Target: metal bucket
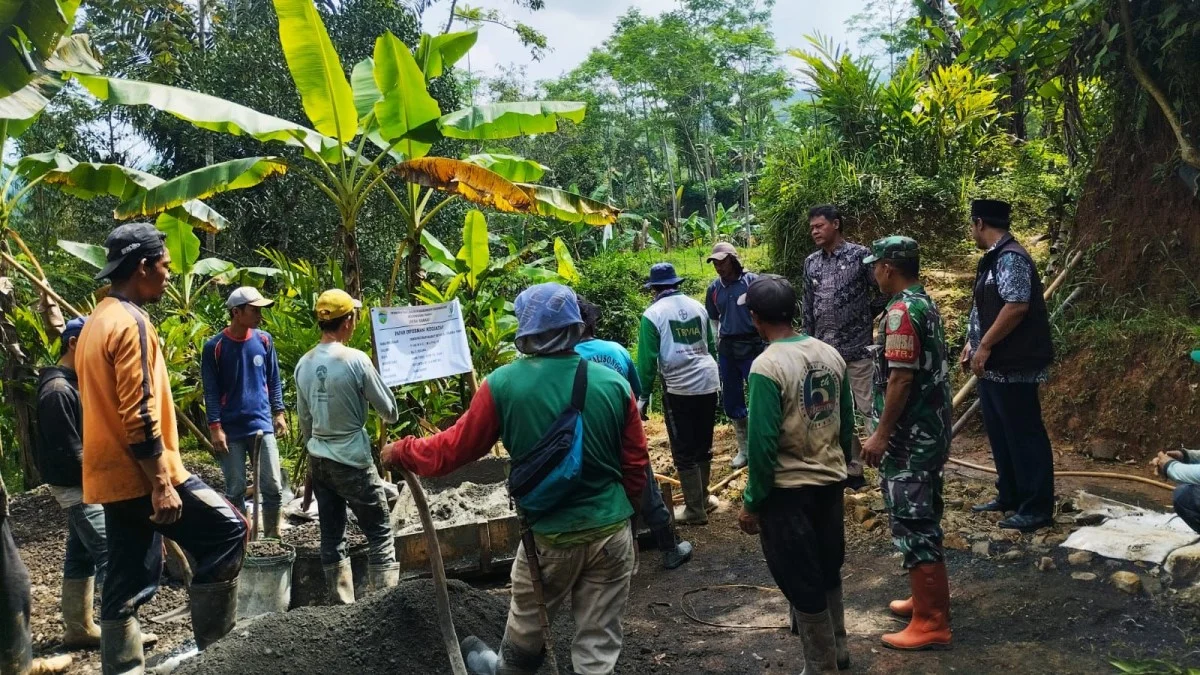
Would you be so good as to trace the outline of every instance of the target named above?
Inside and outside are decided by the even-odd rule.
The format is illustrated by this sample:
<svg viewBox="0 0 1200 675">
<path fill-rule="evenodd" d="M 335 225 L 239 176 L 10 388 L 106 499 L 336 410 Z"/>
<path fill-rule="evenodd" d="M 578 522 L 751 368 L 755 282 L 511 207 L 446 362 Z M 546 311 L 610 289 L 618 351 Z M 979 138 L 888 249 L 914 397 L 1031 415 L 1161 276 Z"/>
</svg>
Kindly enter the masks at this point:
<svg viewBox="0 0 1200 675">
<path fill-rule="evenodd" d="M 237 614 L 238 619 L 252 617 L 267 613 L 288 611 L 292 592 L 293 563 L 297 557 L 294 547 L 280 543 L 288 551 L 284 554 L 266 557 L 257 557 L 249 556 L 245 558 L 239 580 Z"/>
</svg>

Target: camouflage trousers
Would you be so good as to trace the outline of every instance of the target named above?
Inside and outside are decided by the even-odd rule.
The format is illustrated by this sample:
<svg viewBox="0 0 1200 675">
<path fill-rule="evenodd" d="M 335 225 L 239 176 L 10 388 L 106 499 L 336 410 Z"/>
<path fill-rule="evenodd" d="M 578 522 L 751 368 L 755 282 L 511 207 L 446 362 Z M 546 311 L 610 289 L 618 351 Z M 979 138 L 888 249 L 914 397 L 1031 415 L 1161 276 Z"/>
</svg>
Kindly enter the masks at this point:
<svg viewBox="0 0 1200 675">
<path fill-rule="evenodd" d="M 882 473 L 881 489 L 889 516 L 893 541 L 904 557 L 903 565 L 907 570 L 924 563 L 938 562 L 944 559 L 942 520 L 944 509 L 943 496 L 943 475 L 940 469 L 936 471 L 916 471 L 906 470 Z"/>
</svg>

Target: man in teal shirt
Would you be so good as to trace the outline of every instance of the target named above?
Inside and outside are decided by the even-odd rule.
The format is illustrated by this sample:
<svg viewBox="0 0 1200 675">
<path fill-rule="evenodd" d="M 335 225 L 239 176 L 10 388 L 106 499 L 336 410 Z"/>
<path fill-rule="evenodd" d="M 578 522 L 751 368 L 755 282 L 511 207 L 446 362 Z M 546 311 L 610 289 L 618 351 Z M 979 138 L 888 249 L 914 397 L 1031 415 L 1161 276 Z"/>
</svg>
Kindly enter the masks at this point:
<svg viewBox="0 0 1200 675">
<path fill-rule="evenodd" d="M 796 294 L 789 281 L 774 275 L 762 275 L 752 282 L 740 301 L 748 309 L 757 332 L 770 344 L 753 362 L 749 375 L 748 459 L 749 475 L 738 526 L 747 534 L 759 534 L 764 557 L 772 576 L 791 605 L 793 632 L 801 635 L 806 673 L 832 673 L 849 667 L 840 570 L 844 560 L 843 483 L 847 474 L 845 458 L 854 434 L 854 405 L 845 362 L 834 347 L 793 329 L 797 309 Z"/>
<path fill-rule="evenodd" d="M 370 439 L 365 429 L 368 403 L 376 409 L 384 423 L 391 424 L 399 418 L 394 394 L 383 382 L 368 355 L 345 344 L 354 333 L 361 303 L 339 289 L 324 292 L 316 302 L 316 313 L 322 333 L 320 343 L 301 358 L 296 367 L 297 404 L 303 440 L 309 453 L 312 484 L 318 505 L 321 536 L 321 559 L 331 599 L 344 605 L 354 602 L 352 574 L 345 539 L 347 505 L 354 512 L 359 528 L 369 540 L 368 578 L 374 590 L 398 585 L 399 572 L 383 484 L 373 462 Z"/>
</svg>

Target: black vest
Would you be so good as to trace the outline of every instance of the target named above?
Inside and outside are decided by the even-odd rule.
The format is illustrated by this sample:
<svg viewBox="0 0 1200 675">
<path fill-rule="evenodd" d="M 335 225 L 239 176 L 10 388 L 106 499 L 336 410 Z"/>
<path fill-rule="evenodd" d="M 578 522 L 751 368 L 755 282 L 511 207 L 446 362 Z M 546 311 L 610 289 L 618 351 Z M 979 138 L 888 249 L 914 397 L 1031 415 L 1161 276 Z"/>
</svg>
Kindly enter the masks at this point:
<svg viewBox="0 0 1200 675">
<path fill-rule="evenodd" d="M 995 321 L 1005 303 L 1000 295 L 996 278 L 997 261 L 1002 253 L 1015 253 L 1028 261 L 1032 270 L 1031 291 L 1028 311 L 1022 320 L 1010 334 L 993 347 L 989 358 L 985 365 L 985 369 L 1002 372 L 1037 370 L 1049 365 L 1054 359 L 1053 347 L 1046 304 L 1043 298 L 1043 287 L 1035 265 L 1030 255 L 1010 234 L 1006 234 L 995 248 L 986 253 L 979 262 L 974 288 L 974 302 L 980 322 L 981 336 L 985 335 Z M 993 282 L 986 283 L 990 275 Z"/>
</svg>

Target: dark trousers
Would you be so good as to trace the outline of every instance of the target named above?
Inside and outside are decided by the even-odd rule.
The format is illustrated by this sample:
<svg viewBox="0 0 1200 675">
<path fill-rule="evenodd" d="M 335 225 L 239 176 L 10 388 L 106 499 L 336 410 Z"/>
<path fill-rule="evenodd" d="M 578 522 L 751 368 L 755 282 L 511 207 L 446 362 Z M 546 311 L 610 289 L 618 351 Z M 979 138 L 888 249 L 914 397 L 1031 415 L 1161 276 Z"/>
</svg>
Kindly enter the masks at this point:
<svg viewBox="0 0 1200 675">
<path fill-rule="evenodd" d="M 915 471 L 881 472 L 881 490 L 888 513 L 893 542 L 903 556 L 903 566 L 910 570 L 920 564 L 940 562 L 944 559 L 942 519 L 944 513 L 943 488 L 944 479 L 941 469 L 934 471 Z"/>
<path fill-rule="evenodd" d="M 663 499 L 658 482 L 654 475 L 653 467 L 648 462 L 646 470 L 647 483 L 642 493 L 641 504 L 641 516 L 647 527 L 653 530 L 668 526 L 670 522 L 670 513 Z"/>
<path fill-rule="evenodd" d="M 28 571 L 20 557 L 6 518 L 0 515 L 0 673 L 24 673 L 28 670 L 31 658 L 30 614 L 31 610 L 30 581 Z M 4 505 L 0 502 L 0 514 L 4 513 Z M 0 490 L 0 499 L 4 499 L 3 490 Z"/>
<path fill-rule="evenodd" d="M 354 514 L 359 528 L 368 539 L 370 565 L 384 565 L 396 562 L 395 543 L 392 533 L 388 507 L 382 481 L 374 467 L 358 468 L 327 459 L 310 455 L 313 488 L 318 505 L 321 540 L 321 560 L 323 565 L 336 564 L 348 556 L 345 537 L 347 505 Z"/>
<path fill-rule="evenodd" d="M 63 574 L 65 579 L 84 579 L 94 576 L 97 590 L 103 587 L 107 558 L 107 545 L 103 506 L 98 505 L 84 504 L 76 504 L 65 510 L 68 520 L 68 537 L 64 559 Z"/>
<path fill-rule="evenodd" d="M 826 593 L 841 587 L 841 569 L 844 557 L 843 486 L 838 483 L 833 485 L 792 488 L 773 488 L 762 505 L 760 513 L 760 540 L 769 571 L 782 592 L 796 610 L 812 615 L 827 609 Z"/>
<path fill-rule="evenodd" d="M 745 391 L 754 358 L 738 359 L 725 355 L 719 355 L 718 360 L 719 374 L 722 386 L 721 398 L 724 412 L 732 420 L 743 419 L 747 417 L 748 413 Z"/>
<path fill-rule="evenodd" d="M 712 461 L 713 430 L 715 425 L 718 394 L 715 392 L 710 394 L 694 395 L 682 395 L 665 393 L 663 403 L 665 420 L 674 464 L 680 472 Z"/>
<path fill-rule="evenodd" d="M 193 475 L 175 488 L 182 502 L 181 518 L 170 525 L 160 525 L 150 521 L 153 509 L 150 495 L 104 505 L 108 542 L 108 567 L 101 605 L 101 620 L 120 620 L 134 615 L 139 607 L 151 599 L 158 588 L 163 566 L 162 536 L 172 539 L 193 558 L 193 584 L 204 584 L 231 580 L 239 575 L 242 566 L 248 524 L 225 498 Z"/>
<path fill-rule="evenodd" d="M 1176 514 L 1196 532 L 1200 532 L 1200 485 L 1194 484 L 1181 484 L 1176 487 L 1173 494 L 1173 504 Z"/>
<path fill-rule="evenodd" d="M 1038 518 L 1052 517 L 1054 502 L 1054 466 L 1050 440 L 1043 423 L 1039 397 L 1039 385 L 1035 383 L 1002 383 L 980 380 L 978 385 L 982 413 L 998 475 L 997 484 L 999 502 L 1022 515 Z"/>
</svg>

